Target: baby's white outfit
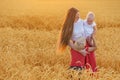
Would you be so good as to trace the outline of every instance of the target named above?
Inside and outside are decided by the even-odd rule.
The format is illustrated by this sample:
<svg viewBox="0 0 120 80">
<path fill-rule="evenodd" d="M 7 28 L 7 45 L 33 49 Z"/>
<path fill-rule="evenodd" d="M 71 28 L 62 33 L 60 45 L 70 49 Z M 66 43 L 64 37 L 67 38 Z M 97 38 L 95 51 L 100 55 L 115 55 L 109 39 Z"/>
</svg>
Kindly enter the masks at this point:
<svg viewBox="0 0 120 80">
<path fill-rule="evenodd" d="M 84 25 L 85 37 L 91 36 L 94 31 L 94 26 L 95 28 L 96 24 L 94 21 L 93 23 L 89 25 L 87 22 L 87 20 L 84 20 L 83 27 Z"/>
</svg>

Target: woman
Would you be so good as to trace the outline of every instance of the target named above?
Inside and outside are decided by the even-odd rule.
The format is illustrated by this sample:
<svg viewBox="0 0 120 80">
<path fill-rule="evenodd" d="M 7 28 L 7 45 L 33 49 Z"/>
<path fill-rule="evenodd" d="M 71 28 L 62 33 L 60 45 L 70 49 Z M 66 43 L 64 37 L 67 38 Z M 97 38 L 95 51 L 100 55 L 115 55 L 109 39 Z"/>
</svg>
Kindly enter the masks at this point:
<svg viewBox="0 0 120 80">
<path fill-rule="evenodd" d="M 81 52 L 82 51 L 76 51 L 74 47 L 74 44 L 71 44 L 70 41 L 71 41 L 75 42 L 79 37 L 83 37 L 85 36 L 83 24 L 83 20 L 79 18 L 81 17 L 79 17 L 80 15 L 79 10 L 78 10 L 75 8 L 70 8 L 68 11 L 66 18 L 61 31 L 60 36 L 58 48 L 60 51 L 64 51 L 68 45 L 69 46 L 71 47 L 70 53 L 71 51 L 71 59 L 70 68 L 77 69 L 77 70 L 80 69 L 80 70 L 84 68 L 86 60 L 85 61 L 86 57 L 85 56 L 87 55 L 85 51 Z M 87 50 L 90 51 L 95 50 L 95 47 L 90 47 L 86 46 L 88 47 Z M 84 53 L 85 55 L 82 54 Z"/>
</svg>

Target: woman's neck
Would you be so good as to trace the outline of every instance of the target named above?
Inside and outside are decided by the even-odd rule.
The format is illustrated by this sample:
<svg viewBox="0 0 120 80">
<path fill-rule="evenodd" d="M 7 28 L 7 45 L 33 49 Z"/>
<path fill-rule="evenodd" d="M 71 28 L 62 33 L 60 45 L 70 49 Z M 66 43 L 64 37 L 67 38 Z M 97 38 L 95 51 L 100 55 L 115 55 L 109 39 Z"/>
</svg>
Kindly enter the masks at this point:
<svg viewBox="0 0 120 80">
<path fill-rule="evenodd" d="M 76 18 L 74 22 L 76 23 L 79 19 L 78 17 L 77 20 Z"/>
</svg>

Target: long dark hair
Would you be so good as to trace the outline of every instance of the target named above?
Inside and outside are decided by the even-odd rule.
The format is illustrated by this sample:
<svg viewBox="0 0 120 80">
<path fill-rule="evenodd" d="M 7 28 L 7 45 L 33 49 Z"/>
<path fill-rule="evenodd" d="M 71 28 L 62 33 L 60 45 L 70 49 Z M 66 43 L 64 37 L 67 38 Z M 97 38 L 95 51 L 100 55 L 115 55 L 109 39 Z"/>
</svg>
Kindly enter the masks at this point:
<svg viewBox="0 0 120 80">
<path fill-rule="evenodd" d="M 70 8 L 68 11 L 67 15 L 62 28 L 60 34 L 58 42 L 58 50 L 60 51 L 64 51 L 66 47 L 69 43 L 69 41 L 72 35 L 73 31 L 73 27 L 75 19 L 77 12 L 78 12 L 80 11 L 75 8 Z"/>
</svg>

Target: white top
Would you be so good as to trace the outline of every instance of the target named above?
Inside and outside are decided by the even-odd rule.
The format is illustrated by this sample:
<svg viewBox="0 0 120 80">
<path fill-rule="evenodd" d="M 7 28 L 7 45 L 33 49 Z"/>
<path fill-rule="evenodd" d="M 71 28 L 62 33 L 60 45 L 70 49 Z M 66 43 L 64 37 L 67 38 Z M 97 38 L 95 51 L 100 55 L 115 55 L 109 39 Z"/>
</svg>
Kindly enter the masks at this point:
<svg viewBox="0 0 120 80">
<path fill-rule="evenodd" d="M 84 24 L 82 25 L 84 25 L 85 37 L 91 36 L 91 35 L 94 31 L 94 26 L 95 28 L 96 24 L 94 21 L 90 26 L 87 22 L 87 20 L 84 20 Z"/>
<path fill-rule="evenodd" d="M 75 23 L 74 24 L 73 29 L 72 40 L 76 41 L 79 37 L 85 37 L 84 29 L 83 25 L 84 21 L 81 19 L 77 19 L 79 20 Z"/>
</svg>

